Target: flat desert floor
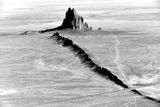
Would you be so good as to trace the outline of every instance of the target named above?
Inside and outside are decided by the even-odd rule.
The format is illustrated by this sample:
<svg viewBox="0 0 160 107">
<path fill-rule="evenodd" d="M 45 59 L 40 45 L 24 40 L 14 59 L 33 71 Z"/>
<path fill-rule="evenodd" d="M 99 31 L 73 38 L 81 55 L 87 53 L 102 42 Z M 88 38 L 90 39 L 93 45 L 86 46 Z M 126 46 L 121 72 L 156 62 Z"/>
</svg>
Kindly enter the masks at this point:
<svg viewBox="0 0 160 107">
<path fill-rule="evenodd" d="M 79 107 L 159 107 L 160 105 L 154 102 L 142 98 L 129 92 L 129 90 L 124 90 L 120 87 L 109 81 L 100 77 L 81 64 L 79 59 L 68 49 L 56 44 L 56 42 L 47 38 L 53 35 L 54 32 L 52 32 L 41 34 L 35 32 L 25 35 L 19 35 L 23 32 L 29 30 L 34 31 L 54 27 L 60 24 L 64 16 L 65 11 L 70 5 L 75 8 L 79 14 L 85 18 L 89 25 L 93 26 L 94 31 L 84 32 L 72 32 L 60 31 L 61 35 L 70 39 L 71 39 L 88 53 L 95 62 L 101 66 L 105 67 L 131 87 L 135 88 L 145 95 L 160 99 L 160 37 L 159 8 L 152 4 L 141 6 L 114 6 L 107 5 L 109 2 L 102 0 L 95 2 L 90 1 L 86 3 L 77 0 L 71 4 L 67 2 L 63 3 L 59 2 L 54 3 L 48 0 L 48 2 L 40 1 L 42 2 L 32 2 L 29 0 L 24 6 L 5 11 L 3 9 L 0 19 L 0 98 L 0 107 Z M 101 31 L 95 30 L 99 27 L 103 27 Z"/>
</svg>

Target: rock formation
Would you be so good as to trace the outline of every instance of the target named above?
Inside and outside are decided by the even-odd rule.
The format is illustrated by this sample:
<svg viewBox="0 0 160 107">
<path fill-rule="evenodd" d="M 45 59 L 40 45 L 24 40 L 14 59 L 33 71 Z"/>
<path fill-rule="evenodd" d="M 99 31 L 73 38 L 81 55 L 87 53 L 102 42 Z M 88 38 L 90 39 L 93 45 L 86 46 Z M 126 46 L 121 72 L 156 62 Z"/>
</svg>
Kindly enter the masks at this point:
<svg viewBox="0 0 160 107">
<path fill-rule="evenodd" d="M 60 36 L 58 32 L 55 33 L 49 38 L 55 40 L 57 44 L 59 44 L 64 47 L 70 49 L 75 55 L 77 57 L 80 59 L 81 63 L 87 67 L 92 71 L 102 77 L 113 82 L 114 83 L 122 87 L 130 92 L 140 96 L 151 101 L 153 101 L 159 104 L 160 104 L 160 100 L 158 99 L 153 98 L 144 94 L 143 94 L 136 89 L 130 87 L 121 80 L 114 74 L 108 69 L 100 66 L 93 61 L 90 57 L 86 51 L 76 44 L 71 40 L 62 36 Z"/>
<path fill-rule="evenodd" d="M 100 27 L 97 29 L 101 31 L 103 29 Z"/>
<path fill-rule="evenodd" d="M 32 31 L 28 30 L 30 31 L 26 31 L 20 34 L 21 35 L 26 35 L 30 34 L 37 33 L 37 31 Z"/>
<path fill-rule="evenodd" d="M 59 30 L 66 29 L 81 30 L 85 31 L 90 30 L 91 30 L 87 23 L 85 22 L 84 21 L 83 17 L 79 16 L 73 7 L 71 10 L 70 6 L 67 11 L 64 19 L 61 26 L 51 29 L 48 29 L 40 31 L 38 32 L 43 33 L 49 31 Z"/>
</svg>

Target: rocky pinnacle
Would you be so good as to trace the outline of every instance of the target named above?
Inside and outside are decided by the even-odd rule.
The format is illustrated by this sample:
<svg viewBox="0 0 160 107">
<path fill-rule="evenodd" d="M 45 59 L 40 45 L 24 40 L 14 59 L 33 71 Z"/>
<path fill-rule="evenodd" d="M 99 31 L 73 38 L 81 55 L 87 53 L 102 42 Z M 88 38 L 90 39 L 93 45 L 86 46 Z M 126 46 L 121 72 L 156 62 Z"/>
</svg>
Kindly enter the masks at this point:
<svg viewBox="0 0 160 107">
<path fill-rule="evenodd" d="M 84 22 L 84 18 L 77 14 L 77 13 L 73 7 L 72 9 L 69 7 L 66 13 L 65 18 L 64 18 L 61 26 L 55 28 L 38 31 L 41 33 L 48 32 L 49 31 L 60 30 L 67 29 L 80 30 L 84 31 L 91 30 L 88 24 L 86 23 L 88 22 Z"/>
</svg>

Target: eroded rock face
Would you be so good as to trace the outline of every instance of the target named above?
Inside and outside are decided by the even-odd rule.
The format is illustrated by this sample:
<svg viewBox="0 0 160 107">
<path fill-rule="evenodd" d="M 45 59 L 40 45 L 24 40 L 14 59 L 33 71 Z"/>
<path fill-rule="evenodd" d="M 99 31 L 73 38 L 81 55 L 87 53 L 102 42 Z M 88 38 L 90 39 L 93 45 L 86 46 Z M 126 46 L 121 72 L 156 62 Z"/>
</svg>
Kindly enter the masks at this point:
<svg viewBox="0 0 160 107">
<path fill-rule="evenodd" d="M 57 30 L 68 29 L 68 28 L 71 29 L 78 30 L 82 30 L 86 31 L 89 30 L 93 30 L 89 28 L 92 28 L 90 27 L 89 26 L 86 22 L 85 23 L 83 17 L 80 16 L 80 14 L 79 16 L 73 7 L 71 10 L 70 6 L 67 11 L 64 19 L 61 26 L 51 29 L 49 29 L 43 30 L 38 32 L 43 33 L 44 33 L 44 32 Z"/>
<path fill-rule="evenodd" d="M 87 23 L 85 22 L 84 21 L 83 17 L 79 16 L 75 10 L 76 9 L 72 8 L 74 9 L 68 8 L 68 11 L 66 13 L 65 19 L 63 20 L 62 27 L 67 28 L 76 29 L 81 30 L 85 30 L 89 29 L 89 27 Z"/>
</svg>

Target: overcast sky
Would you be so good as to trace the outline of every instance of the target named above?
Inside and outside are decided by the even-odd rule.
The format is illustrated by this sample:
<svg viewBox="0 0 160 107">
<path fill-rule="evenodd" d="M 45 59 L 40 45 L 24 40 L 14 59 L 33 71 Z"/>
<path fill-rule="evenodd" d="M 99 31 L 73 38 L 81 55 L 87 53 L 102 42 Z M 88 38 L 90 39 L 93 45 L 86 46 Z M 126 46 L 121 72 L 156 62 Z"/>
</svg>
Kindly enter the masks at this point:
<svg viewBox="0 0 160 107">
<path fill-rule="evenodd" d="M 44 3 L 46 2 L 51 3 L 51 2 L 56 4 L 57 3 L 62 3 L 62 4 L 64 3 L 70 5 L 72 5 L 76 3 L 77 4 L 84 4 L 99 3 L 106 3 L 106 6 L 151 6 L 156 5 L 158 4 L 158 0 L 0 0 L 1 7 L 0 5 L 1 12 L 2 11 L 11 11 L 15 9 L 16 8 L 23 7 L 24 5 L 24 7 L 29 3 L 33 3 L 44 2 Z"/>
</svg>

